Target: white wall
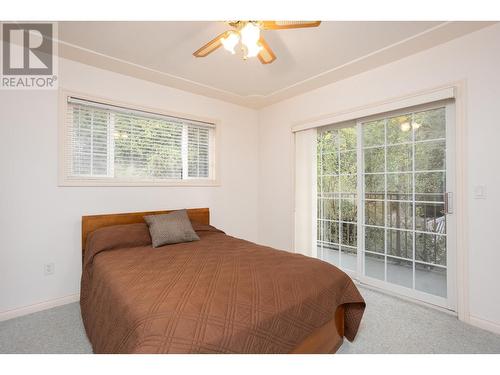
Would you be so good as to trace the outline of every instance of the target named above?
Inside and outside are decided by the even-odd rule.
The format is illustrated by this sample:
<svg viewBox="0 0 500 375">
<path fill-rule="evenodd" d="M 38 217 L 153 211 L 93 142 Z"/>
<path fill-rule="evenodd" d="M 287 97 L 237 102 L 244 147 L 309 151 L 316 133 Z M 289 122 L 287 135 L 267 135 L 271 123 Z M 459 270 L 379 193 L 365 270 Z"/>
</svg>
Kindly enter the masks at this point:
<svg viewBox="0 0 500 375">
<path fill-rule="evenodd" d="M 81 272 L 80 219 L 82 215 L 104 213 L 191 207 L 209 207 L 213 224 L 229 234 L 257 241 L 258 177 L 258 116 L 256 111 L 102 70 L 67 60 L 61 60 L 59 66 L 60 86 L 66 89 L 144 106 L 217 119 L 221 122 L 218 142 L 221 162 L 218 170 L 221 176 L 220 187 L 57 187 L 58 168 L 58 95 L 56 91 L 0 91 L 0 313 L 33 304 L 78 293 Z M 43 276 L 43 263 L 55 262 L 56 273 L 51 276 Z"/>
<path fill-rule="evenodd" d="M 285 101 L 264 109 L 260 113 L 260 153 L 259 242 L 275 247 L 289 250 L 293 250 L 293 169 L 291 127 L 292 123 L 326 114 L 338 112 L 464 79 L 467 85 L 467 115 L 466 124 L 468 131 L 467 141 L 468 199 L 469 215 L 468 220 L 469 238 L 468 247 L 470 256 L 469 269 L 470 291 L 470 313 L 475 323 L 500 332 L 500 294 L 495 290 L 500 283 L 500 238 L 498 234 L 498 222 L 500 203 L 500 156 L 498 144 L 500 137 L 499 109 L 500 99 L 500 25 L 496 25 L 398 61 Z M 488 197 L 484 200 L 477 200 L 472 198 L 472 188 L 476 185 L 486 185 Z"/>
</svg>

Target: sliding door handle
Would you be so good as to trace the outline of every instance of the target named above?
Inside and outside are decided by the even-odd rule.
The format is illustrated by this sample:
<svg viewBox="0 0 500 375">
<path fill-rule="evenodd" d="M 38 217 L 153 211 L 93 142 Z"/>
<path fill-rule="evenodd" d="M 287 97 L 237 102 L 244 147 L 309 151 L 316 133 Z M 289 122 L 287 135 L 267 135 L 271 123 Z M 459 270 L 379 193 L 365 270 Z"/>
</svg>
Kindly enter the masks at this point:
<svg viewBox="0 0 500 375">
<path fill-rule="evenodd" d="M 453 212 L 453 193 L 451 192 L 447 192 L 445 193 L 444 194 L 444 214 L 452 214 Z"/>
</svg>

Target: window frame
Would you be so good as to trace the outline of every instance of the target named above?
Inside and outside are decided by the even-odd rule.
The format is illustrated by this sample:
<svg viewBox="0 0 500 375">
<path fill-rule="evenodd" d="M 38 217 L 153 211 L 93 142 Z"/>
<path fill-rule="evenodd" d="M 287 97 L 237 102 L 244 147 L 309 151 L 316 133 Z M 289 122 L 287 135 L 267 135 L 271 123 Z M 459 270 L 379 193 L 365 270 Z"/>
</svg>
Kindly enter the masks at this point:
<svg viewBox="0 0 500 375">
<path fill-rule="evenodd" d="M 219 174 L 219 160 L 218 139 L 220 135 L 220 121 L 216 119 L 203 117 L 133 104 L 77 92 L 61 89 L 59 89 L 58 134 L 59 139 L 58 160 L 58 186 L 88 187 L 112 186 L 175 186 L 198 187 L 207 187 L 220 186 Z M 107 105 L 127 108 L 138 111 L 154 113 L 160 115 L 183 118 L 213 124 L 212 134 L 209 139 L 209 171 L 210 178 L 187 177 L 183 179 L 149 179 L 127 178 L 93 177 L 71 177 L 67 174 L 66 161 L 70 155 L 70 151 L 67 146 L 68 127 L 66 121 L 67 115 L 69 108 L 67 99 L 71 97 L 99 103 Z"/>
</svg>

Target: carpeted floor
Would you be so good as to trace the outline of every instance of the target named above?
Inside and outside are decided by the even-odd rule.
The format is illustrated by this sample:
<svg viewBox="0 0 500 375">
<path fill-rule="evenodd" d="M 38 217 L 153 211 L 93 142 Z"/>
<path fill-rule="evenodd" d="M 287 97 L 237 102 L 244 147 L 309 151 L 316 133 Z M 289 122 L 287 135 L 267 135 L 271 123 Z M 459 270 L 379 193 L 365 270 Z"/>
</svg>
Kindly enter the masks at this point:
<svg viewBox="0 0 500 375">
<path fill-rule="evenodd" d="M 453 316 L 364 288 L 359 288 L 366 300 L 367 308 L 358 335 L 353 343 L 345 342 L 338 352 L 342 353 L 500 353 L 500 336 L 485 331 L 460 322 Z M 92 349 L 87 339 L 82 325 L 78 303 L 74 303 L 0 323 L 0 353 L 91 353 Z"/>
<path fill-rule="evenodd" d="M 367 307 L 357 336 L 353 344 L 345 340 L 338 353 L 495 353 L 500 353 L 500 336 L 461 322 L 454 316 L 436 310 L 432 308 L 419 305 L 364 288 L 358 288 L 365 299 Z"/>
</svg>

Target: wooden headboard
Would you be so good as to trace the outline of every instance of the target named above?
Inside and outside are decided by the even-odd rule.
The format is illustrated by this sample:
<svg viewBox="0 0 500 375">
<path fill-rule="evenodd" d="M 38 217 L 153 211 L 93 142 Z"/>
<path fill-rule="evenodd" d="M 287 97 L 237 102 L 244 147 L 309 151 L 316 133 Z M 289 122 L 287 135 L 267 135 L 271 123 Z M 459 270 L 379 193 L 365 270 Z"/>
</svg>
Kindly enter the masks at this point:
<svg viewBox="0 0 500 375">
<path fill-rule="evenodd" d="M 143 217 L 149 215 L 155 215 L 168 213 L 175 210 L 164 210 L 162 211 L 136 212 L 130 213 L 107 214 L 101 215 L 82 216 L 82 254 L 85 250 L 87 237 L 89 233 L 103 227 L 118 225 L 140 223 L 144 222 Z M 191 220 L 202 224 L 210 224 L 210 219 L 209 208 L 196 208 L 192 209 L 187 209 L 188 215 Z"/>
</svg>

